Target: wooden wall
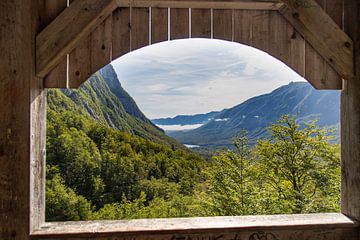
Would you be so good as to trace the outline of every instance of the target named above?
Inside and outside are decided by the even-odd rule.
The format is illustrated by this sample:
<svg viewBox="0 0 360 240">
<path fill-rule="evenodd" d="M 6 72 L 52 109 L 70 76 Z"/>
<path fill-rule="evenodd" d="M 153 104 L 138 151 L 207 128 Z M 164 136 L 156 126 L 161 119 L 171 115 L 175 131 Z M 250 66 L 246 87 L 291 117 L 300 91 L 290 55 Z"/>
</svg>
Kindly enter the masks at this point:
<svg viewBox="0 0 360 240">
<path fill-rule="evenodd" d="M 68 66 L 66 75 L 66 58 L 45 78 L 45 87 L 72 88 L 77 88 L 93 73 L 111 61 L 129 52 L 154 43 L 170 40 L 192 38 L 211 38 L 232 41 L 252 46 L 268 53 L 282 61 L 299 74 L 307 79 L 317 89 L 342 89 L 342 79 L 333 69 L 314 49 L 311 45 L 306 42 L 300 33 L 295 30 L 279 11 L 273 10 L 197 8 L 135 7 L 129 7 L 125 4 L 117 9 L 98 26 L 90 35 L 83 38 L 76 48 L 69 53 Z M 318 1 L 327 11 L 341 26 L 342 16 L 342 6 L 338 6 L 338 0 L 320 1 Z"/>
<path fill-rule="evenodd" d="M 0 2 L 0 50 L 2 55 L 0 62 L 0 239 L 19 239 L 42 238 L 31 234 L 43 224 L 44 190 L 45 104 L 46 98 L 42 79 L 36 78 L 35 65 L 35 37 L 65 6 L 64 1 L 33 0 L 27 1 L 14 0 Z M 209 10 L 192 11 L 180 9 L 156 9 L 140 8 L 135 10 L 125 7 L 118 9 L 100 25 L 75 48 L 50 72 L 45 81 L 47 86 L 64 87 L 69 86 L 76 87 L 94 71 L 114 58 L 139 47 L 171 38 L 186 38 L 190 36 L 209 36 Z M 351 36 L 355 44 L 355 79 L 345 80 L 341 98 L 342 166 L 342 212 L 360 221 L 360 79 L 359 0 L 328 0 L 319 2 L 333 19 Z M 273 46 L 279 35 L 271 34 L 269 29 L 274 27 L 284 29 L 284 39 L 280 39 L 281 45 L 290 46 L 304 45 L 298 33 L 287 35 L 293 31 L 274 11 L 213 9 L 210 30 L 210 35 L 216 38 L 244 42 L 268 51 L 282 59 L 299 72 L 304 74 L 304 62 L 298 61 L 293 62 L 285 59 L 298 59 L 278 46 Z M 314 65 L 323 70 L 308 75 L 320 74 L 320 78 L 314 78 L 316 82 L 328 86 L 335 86 L 327 79 L 338 79 L 337 74 L 332 74 L 328 65 L 317 57 L 316 52 L 313 54 L 319 63 Z M 341 230 L 332 228 L 323 234 L 329 234 L 333 238 L 337 236 L 341 239 L 357 239 L 356 232 L 348 228 Z M 317 236 L 314 232 L 320 232 L 315 229 L 307 235 L 297 236 L 296 239 L 329 239 L 325 235 Z M 191 34 L 187 16 L 192 13 L 201 24 L 191 26 Z M 188 235 L 175 235 L 182 239 L 187 236 L 203 239 L 199 232 L 188 231 Z M 308 70 L 306 60 L 312 58 L 306 52 L 311 52 L 305 42 L 305 75 Z M 235 30 L 235 24 L 240 24 L 244 28 L 251 29 L 252 33 Z M 268 19 L 277 26 L 269 26 L 259 19 Z M 303 60 L 303 52 L 289 51 Z M 236 233 L 227 230 L 228 237 L 235 239 Z M 252 239 L 260 238 L 245 231 L 246 236 Z M 77 62 L 72 70 L 68 67 L 70 61 Z M 148 27 L 142 25 L 151 19 L 153 24 Z M 79 56 L 84 56 L 92 61 L 82 64 L 83 57 Z M 249 13 L 252 17 L 239 20 Z M 165 21 L 170 11 L 170 22 Z M 66 75 L 64 80 L 65 62 L 66 60 Z M 289 239 L 290 235 L 284 235 L 284 239 Z M 170 33 L 166 30 L 170 23 Z M 69 78 L 72 73 L 75 78 Z M 213 19 L 218 19 L 215 24 Z M 219 236 L 212 234 L 214 238 Z"/>
</svg>

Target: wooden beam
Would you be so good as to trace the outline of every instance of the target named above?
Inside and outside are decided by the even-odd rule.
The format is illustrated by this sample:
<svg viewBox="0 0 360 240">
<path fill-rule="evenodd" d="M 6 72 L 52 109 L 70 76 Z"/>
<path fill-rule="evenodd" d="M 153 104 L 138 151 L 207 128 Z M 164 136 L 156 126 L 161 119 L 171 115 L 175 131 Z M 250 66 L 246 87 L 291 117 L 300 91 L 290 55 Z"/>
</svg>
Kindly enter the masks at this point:
<svg viewBox="0 0 360 240">
<path fill-rule="evenodd" d="M 277 10 L 281 8 L 284 4 L 279 0 L 255 0 L 257 1 L 249 0 L 228 1 L 214 0 L 117 0 L 120 7 L 148 7 L 171 8 L 193 8 L 212 9 L 237 9 L 260 10 Z"/>
<path fill-rule="evenodd" d="M 281 0 L 286 4 L 279 11 L 312 46 L 334 69 L 342 77 L 349 80 L 354 78 L 353 53 L 353 43 L 350 37 L 340 29 L 340 28 L 322 8 L 317 4 L 315 0 L 296 1 L 290 0 Z"/>
<path fill-rule="evenodd" d="M 78 43 L 92 31 L 99 24 L 104 21 L 105 18 L 110 15 L 117 6 L 116 0 L 76 0 L 66 9 L 36 37 L 36 70 L 37 76 L 42 77 L 46 76 L 47 73 L 60 62 L 63 57 L 76 47 Z"/>
<path fill-rule="evenodd" d="M 68 222 L 60 223 L 45 223 L 42 228 L 32 234 L 32 239 L 47 239 L 51 240 L 60 239 L 106 239 L 110 240 L 121 239 L 155 240 L 168 239 L 221 239 L 225 240 L 244 239 L 278 239 L 287 240 L 294 239 L 298 240 L 315 239 L 320 239 L 335 240 L 342 239 L 357 240 L 358 234 L 358 223 L 339 213 L 330 213 L 326 214 L 308 214 L 253 216 L 212 217 L 192 218 L 145 219 L 131 220 L 109 221 Z"/>
</svg>

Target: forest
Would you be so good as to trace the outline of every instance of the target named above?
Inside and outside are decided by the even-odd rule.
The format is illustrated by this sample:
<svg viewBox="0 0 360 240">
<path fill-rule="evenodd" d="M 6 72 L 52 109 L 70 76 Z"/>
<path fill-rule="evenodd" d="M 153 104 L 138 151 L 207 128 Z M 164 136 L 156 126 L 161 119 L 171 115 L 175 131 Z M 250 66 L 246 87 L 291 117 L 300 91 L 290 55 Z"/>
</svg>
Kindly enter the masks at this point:
<svg viewBox="0 0 360 240">
<path fill-rule="evenodd" d="M 46 221 L 152 218 L 205 216 L 245 215 L 293 213 L 332 212 L 340 210 L 340 163 L 339 144 L 331 144 L 331 135 L 328 130 L 318 127 L 315 121 L 302 125 L 298 124 L 293 116 L 284 115 L 275 123 L 268 127 L 270 138 L 258 140 L 253 146 L 247 132 L 241 131 L 232 139 L 233 147 L 219 150 L 213 153 L 211 158 L 206 158 L 189 150 L 161 144 L 112 128 L 87 116 L 66 110 L 59 112 L 48 107 L 47 119 Z"/>
</svg>

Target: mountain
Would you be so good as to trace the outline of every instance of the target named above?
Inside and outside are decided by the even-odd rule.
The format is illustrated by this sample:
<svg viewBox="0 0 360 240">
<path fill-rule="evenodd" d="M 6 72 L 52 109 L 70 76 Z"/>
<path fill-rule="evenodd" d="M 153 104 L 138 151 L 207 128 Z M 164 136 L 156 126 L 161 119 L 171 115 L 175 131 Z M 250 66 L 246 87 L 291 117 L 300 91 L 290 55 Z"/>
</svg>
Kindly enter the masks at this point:
<svg viewBox="0 0 360 240">
<path fill-rule="evenodd" d="M 275 122 L 283 115 L 287 114 L 296 116 L 297 120 L 301 123 L 307 122 L 314 119 L 318 119 L 318 126 L 337 127 L 339 123 L 339 91 L 315 90 L 308 82 L 293 82 L 274 90 L 270 93 L 252 98 L 239 105 L 223 111 L 214 119 L 200 127 L 192 130 L 168 132 L 168 134 L 182 143 L 187 144 L 205 146 L 224 146 L 231 145 L 231 140 L 242 128 L 249 132 L 250 137 L 254 142 L 259 138 L 267 136 L 267 128 L 270 124 Z"/>
<path fill-rule="evenodd" d="M 129 94 L 123 89 L 113 67 L 109 64 L 98 72 L 91 76 L 91 78 L 78 89 L 74 90 L 68 89 L 53 89 L 48 91 L 48 109 L 58 113 L 69 111 L 90 117 L 101 123 L 118 130 L 136 135 L 161 144 L 178 148 L 184 148 L 180 143 L 164 134 L 163 130 L 159 128 L 155 125 L 143 114 Z"/>
<path fill-rule="evenodd" d="M 205 114 L 185 115 L 177 115 L 176 117 L 172 118 L 164 118 L 154 119 L 150 120 L 155 124 L 160 125 L 187 125 L 204 124 L 208 123 L 210 121 L 222 112 L 217 111 L 213 111 Z"/>
</svg>

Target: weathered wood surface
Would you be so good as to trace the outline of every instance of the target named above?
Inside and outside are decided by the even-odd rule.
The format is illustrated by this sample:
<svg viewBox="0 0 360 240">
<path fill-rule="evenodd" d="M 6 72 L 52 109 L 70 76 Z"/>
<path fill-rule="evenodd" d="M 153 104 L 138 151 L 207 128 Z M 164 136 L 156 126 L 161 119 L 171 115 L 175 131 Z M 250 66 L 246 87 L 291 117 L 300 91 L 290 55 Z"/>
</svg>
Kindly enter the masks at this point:
<svg viewBox="0 0 360 240">
<path fill-rule="evenodd" d="M 117 0 L 119 6 L 128 7 L 150 7 L 173 8 L 184 8 L 188 9 L 190 8 L 213 9 L 237 9 L 260 10 L 276 10 L 280 9 L 283 5 L 282 0 L 256 0 L 258 1 L 249 0 L 225 1 L 219 0 L 159 0 Z"/>
<path fill-rule="evenodd" d="M 36 72 L 38 77 L 43 77 L 54 67 L 60 62 L 62 58 L 77 46 L 81 41 L 85 37 L 110 15 L 117 6 L 116 1 L 112 0 L 83 0 L 81 1 L 75 1 L 67 8 L 36 37 Z"/>
<path fill-rule="evenodd" d="M 211 31 L 212 25 L 211 27 L 212 22 L 211 17 L 211 9 L 191 9 L 191 37 L 194 38 L 211 38 Z"/>
<path fill-rule="evenodd" d="M 0 1 L 0 50 L 2 55 L 0 61 L 0 167 L 0 239 L 23 240 L 29 239 L 29 232 L 37 227 L 43 219 L 39 206 L 44 192 L 39 192 L 44 187 L 44 183 L 39 180 L 43 167 L 37 160 L 41 160 L 43 155 L 44 117 L 45 112 L 44 95 L 42 91 L 42 80 L 35 77 L 35 66 L 34 45 L 35 33 L 37 29 L 37 8 L 32 7 L 37 5 L 35 1 L 12 0 L 14 1 Z M 30 151 L 31 146 L 36 146 L 36 150 Z M 36 185 L 33 184 L 36 179 Z"/>
<path fill-rule="evenodd" d="M 156 43 L 169 40 L 168 39 L 168 9 L 166 8 L 160 8 L 155 7 L 151 8 L 151 44 Z"/>
<path fill-rule="evenodd" d="M 334 214 L 283 215 L 263 216 L 223 217 L 193 218 L 163 219 L 151 219 L 120 221 L 66 222 L 68 223 L 48 223 L 41 229 L 32 235 L 34 239 L 56 239 L 62 237 L 67 237 L 67 239 L 75 239 L 78 237 L 104 239 L 230 239 L 247 239 L 251 240 L 264 239 L 272 240 L 275 239 L 307 239 L 311 236 L 314 239 L 326 239 L 330 240 L 334 239 L 357 239 L 357 224 L 343 215 L 334 213 Z"/>
<path fill-rule="evenodd" d="M 132 8 L 131 17 L 131 51 L 135 50 L 142 47 L 149 45 L 149 8 Z"/>
<path fill-rule="evenodd" d="M 112 58 L 113 60 L 129 52 L 130 52 L 130 36 L 131 32 L 130 13 L 130 8 L 117 8 L 112 14 L 113 18 L 112 43 Z"/>
<path fill-rule="evenodd" d="M 171 10 L 170 8 L 170 38 L 171 40 L 189 38 L 189 9 L 176 9 L 172 8 Z"/>
<path fill-rule="evenodd" d="M 213 38 L 215 39 L 219 39 L 231 41 L 233 40 L 233 10 L 214 9 L 213 12 Z"/>
<path fill-rule="evenodd" d="M 291 0 L 282 0 L 287 5 L 280 10 L 283 15 L 305 39 L 326 61 L 331 66 L 344 78 L 351 79 L 354 77 L 353 70 L 353 45 L 352 41 L 320 6 L 315 0 L 309 0 L 303 1 L 298 4 Z"/>
<path fill-rule="evenodd" d="M 352 81 L 344 79 L 344 87 L 341 93 L 341 182 L 341 205 L 343 213 L 359 220 L 360 218 L 360 134 L 360 25 L 359 27 L 360 19 L 360 3 L 356 0 L 347 0 L 345 3 L 344 29 L 354 41 L 355 51 L 355 71 L 356 79 Z"/>
<path fill-rule="evenodd" d="M 54 0 L 50 1 L 40 0 L 38 1 L 39 17 L 39 24 L 37 32 L 39 32 L 42 30 L 60 14 L 67 6 L 67 0 Z M 44 80 L 44 85 L 49 88 L 53 88 L 60 87 L 66 85 L 67 63 L 67 58 L 68 57 L 64 56 L 60 63 L 50 71 Z"/>
</svg>

